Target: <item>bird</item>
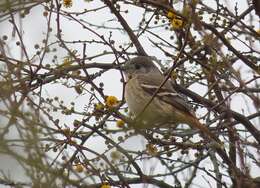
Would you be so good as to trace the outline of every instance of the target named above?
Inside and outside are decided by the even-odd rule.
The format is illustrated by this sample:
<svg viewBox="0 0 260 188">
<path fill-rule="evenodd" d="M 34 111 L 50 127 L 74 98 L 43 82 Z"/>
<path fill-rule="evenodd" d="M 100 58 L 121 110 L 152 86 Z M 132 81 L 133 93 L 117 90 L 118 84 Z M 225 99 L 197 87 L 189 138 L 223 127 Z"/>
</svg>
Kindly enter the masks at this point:
<svg viewBox="0 0 260 188">
<path fill-rule="evenodd" d="M 125 90 L 125 99 L 130 111 L 134 116 L 134 121 L 133 128 L 140 132 L 139 129 L 148 129 L 156 127 L 162 127 L 166 124 L 166 128 L 173 124 L 187 124 L 193 129 L 198 130 L 202 133 L 202 137 L 211 144 L 210 146 L 219 154 L 225 163 L 229 166 L 233 173 L 240 175 L 244 175 L 236 166 L 226 153 L 224 145 L 216 135 L 212 133 L 208 127 L 200 122 L 192 109 L 180 94 L 175 91 L 170 80 L 167 79 L 155 65 L 150 57 L 146 56 L 137 56 L 125 62 L 121 69 L 126 77 Z"/>
<path fill-rule="evenodd" d="M 122 70 L 126 78 L 125 93 L 125 99 L 128 106 L 129 110 L 134 116 L 140 128 L 148 128 L 168 126 L 171 124 L 187 124 L 192 128 L 197 129 L 204 133 L 208 137 L 220 143 L 220 141 L 210 130 L 197 119 L 194 112 L 191 107 L 183 97 L 175 91 L 170 80 L 165 80 L 165 77 L 162 73 L 156 66 L 153 62 L 151 58 L 147 56 L 137 56 L 125 62 L 123 66 L 122 65 Z"/>
</svg>

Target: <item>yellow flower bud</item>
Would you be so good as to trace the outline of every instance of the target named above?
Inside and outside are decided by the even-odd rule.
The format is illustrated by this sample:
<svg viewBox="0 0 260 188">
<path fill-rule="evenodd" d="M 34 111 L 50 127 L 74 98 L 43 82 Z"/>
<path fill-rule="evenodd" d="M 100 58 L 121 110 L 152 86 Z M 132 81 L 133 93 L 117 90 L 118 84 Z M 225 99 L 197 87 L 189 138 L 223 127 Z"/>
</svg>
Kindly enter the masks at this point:
<svg viewBox="0 0 260 188">
<path fill-rule="evenodd" d="M 71 135 L 69 134 L 71 133 L 69 128 L 66 128 L 62 129 L 63 134 L 67 136 Z"/>
<path fill-rule="evenodd" d="M 115 162 L 115 160 L 119 160 L 121 157 L 121 156 L 120 152 L 116 151 L 112 151 L 110 154 L 110 156 Z"/>
<path fill-rule="evenodd" d="M 75 167 L 75 171 L 79 173 L 83 172 L 84 170 L 84 168 L 82 164 L 77 164 Z"/>
<path fill-rule="evenodd" d="M 183 27 L 183 23 L 182 19 L 178 18 L 173 18 L 171 22 L 171 24 L 174 30 L 175 29 L 181 29 Z"/>
<path fill-rule="evenodd" d="M 72 7 L 72 0 L 63 0 L 63 3 L 64 7 L 68 8 Z"/>
<path fill-rule="evenodd" d="M 111 187 L 108 183 L 104 183 L 100 188 L 111 188 Z"/>
<path fill-rule="evenodd" d="M 260 36 L 260 29 L 257 29 L 256 31 Z"/>
<path fill-rule="evenodd" d="M 157 147 L 155 145 L 151 144 L 147 144 L 146 147 L 147 153 L 153 156 L 157 155 L 158 151 Z"/>
<path fill-rule="evenodd" d="M 118 128 L 123 128 L 125 124 L 126 123 L 122 120 L 120 119 L 116 121 L 116 124 Z"/>
</svg>

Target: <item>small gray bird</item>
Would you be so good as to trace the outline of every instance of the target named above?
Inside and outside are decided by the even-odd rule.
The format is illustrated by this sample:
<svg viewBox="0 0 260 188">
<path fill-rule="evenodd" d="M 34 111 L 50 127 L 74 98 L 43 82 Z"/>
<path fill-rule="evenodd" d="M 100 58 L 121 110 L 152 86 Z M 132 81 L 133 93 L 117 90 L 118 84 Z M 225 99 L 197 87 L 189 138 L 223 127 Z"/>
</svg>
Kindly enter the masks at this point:
<svg viewBox="0 0 260 188">
<path fill-rule="evenodd" d="M 185 100 L 174 90 L 169 80 L 158 90 L 158 89 L 165 79 L 165 78 L 149 57 L 141 56 L 129 60 L 125 64 L 122 69 L 126 77 L 125 98 L 129 108 L 130 112 L 134 114 L 135 117 L 143 122 L 143 128 L 158 127 L 175 123 L 184 123 L 189 125 L 190 127 L 199 129 L 200 130 L 215 140 L 218 140 L 215 135 L 210 132 L 208 128 L 201 124 L 192 111 L 192 110 Z M 153 95 L 155 95 L 153 99 L 152 98 Z"/>
</svg>

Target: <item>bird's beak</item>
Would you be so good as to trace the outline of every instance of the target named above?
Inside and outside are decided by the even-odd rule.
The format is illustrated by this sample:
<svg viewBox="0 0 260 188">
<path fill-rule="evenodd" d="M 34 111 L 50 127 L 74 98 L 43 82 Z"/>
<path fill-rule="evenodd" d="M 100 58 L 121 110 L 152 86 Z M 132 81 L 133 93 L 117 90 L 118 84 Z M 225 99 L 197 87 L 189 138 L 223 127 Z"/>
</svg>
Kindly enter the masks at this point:
<svg viewBox="0 0 260 188">
<path fill-rule="evenodd" d="M 126 62 L 125 62 L 119 65 L 121 66 L 118 68 L 124 72 L 128 70 L 129 68 L 129 64 L 127 60 Z"/>
<path fill-rule="evenodd" d="M 125 71 L 126 68 L 124 63 L 120 63 L 122 64 L 119 64 L 114 68 L 120 71 Z"/>
<path fill-rule="evenodd" d="M 125 71 L 126 69 L 126 64 L 124 63 L 125 64 L 121 64 L 119 68 L 120 70 Z"/>
</svg>

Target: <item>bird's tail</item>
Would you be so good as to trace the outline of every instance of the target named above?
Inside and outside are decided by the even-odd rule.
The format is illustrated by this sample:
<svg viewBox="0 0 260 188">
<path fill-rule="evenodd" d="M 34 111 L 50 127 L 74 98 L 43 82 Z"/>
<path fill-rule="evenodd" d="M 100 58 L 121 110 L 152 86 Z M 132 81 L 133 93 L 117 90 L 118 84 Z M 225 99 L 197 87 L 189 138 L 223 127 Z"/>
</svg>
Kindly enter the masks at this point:
<svg viewBox="0 0 260 188">
<path fill-rule="evenodd" d="M 216 142 L 215 148 L 216 152 L 220 155 L 225 162 L 226 163 L 230 166 L 232 170 L 234 170 L 235 173 L 237 169 L 235 165 L 230 159 L 226 153 L 222 143 L 218 137 L 211 132 L 210 131 L 206 126 L 199 122 L 199 120 L 194 116 L 192 117 L 190 117 L 188 121 L 187 119 L 187 124 L 193 128 L 197 128 L 198 129 L 206 136 L 210 139 Z"/>
<path fill-rule="evenodd" d="M 196 117 L 192 117 L 188 118 L 187 122 L 192 128 L 196 128 L 200 130 L 203 133 L 209 138 L 219 143 L 221 143 L 221 142 L 217 137 L 217 136 L 212 133 L 208 128 L 209 127 L 207 127 L 201 123 L 199 121 Z"/>
</svg>

